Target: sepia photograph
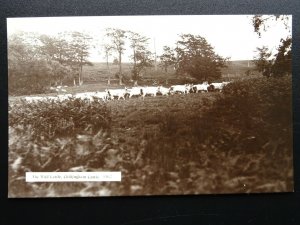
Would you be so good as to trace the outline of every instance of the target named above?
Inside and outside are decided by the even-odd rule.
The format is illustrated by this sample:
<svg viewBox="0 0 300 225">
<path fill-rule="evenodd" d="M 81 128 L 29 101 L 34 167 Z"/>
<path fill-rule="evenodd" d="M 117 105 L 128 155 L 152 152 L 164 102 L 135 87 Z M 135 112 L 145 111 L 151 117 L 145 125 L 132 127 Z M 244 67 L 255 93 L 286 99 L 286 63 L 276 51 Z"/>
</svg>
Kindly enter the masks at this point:
<svg viewBox="0 0 300 225">
<path fill-rule="evenodd" d="M 8 198 L 134 196 L 186 195 L 294 192 L 293 151 L 292 64 L 292 15 L 161 15 L 156 16 L 99 16 L 77 17 L 33 17 L 7 18 L 8 86 L 8 130 L 9 134 L 8 163 Z"/>
</svg>

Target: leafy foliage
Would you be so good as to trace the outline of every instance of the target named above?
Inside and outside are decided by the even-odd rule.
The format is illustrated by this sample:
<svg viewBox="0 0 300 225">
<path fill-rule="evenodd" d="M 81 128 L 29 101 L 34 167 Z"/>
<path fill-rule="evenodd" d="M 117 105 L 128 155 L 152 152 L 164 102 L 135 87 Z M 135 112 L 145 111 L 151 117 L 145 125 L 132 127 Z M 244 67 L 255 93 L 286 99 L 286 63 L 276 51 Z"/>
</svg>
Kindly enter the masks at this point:
<svg viewBox="0 0 300 225">
<path fill-rule="evenodd" d="M 110 115 L 110 111 L 102 101 L 96 99 L 92 104 L 88 104 L 86 101 L 78 99 L 71 99 L 58 103 L 50 100 L 43 102 L 30 103 L 30 104 L 23 101 L 19 104 L 13 106 L 9 113 L 9 126 L 17 128 L 15 130 L 29 129 L 33 138 L 38 139 L 47 139 L 62 136 L 80 133 L 80 132 L 89 133 L 94 133 L 102 129 L 108 129 L 111 121 Z"/>
<path fill-rule="evenodd" d="M 165 72 L 167 72 L 168 68 L 168 67 L 173 66 L 175 66 L 177 62 L 175 55 L 175 53 L 173 49 L 172 49 L 168 46 L 164 46 L 163 49 L 163 53 L 160 57 L 160 61 L 161 61 L 160 65 L 163 69 L 164 67 Z"/>
<path fill-rule="evenodd" d="M 270 21 L 281 21 L 285 27 L 285 29 L 290 29 L 289 24 L 289 16 L 285 15 L 256 15 L 252 17 L 252 24 L 255 32 L 261 37 L 262 33 L 262 32 L 266 32 L 270 26 L 268 23 Z"/>
<path fill-rule="evenodd" d="M 280 78 L 267 78 L 249 79 L 228 84 L 222 93 L 199 93 L 184 95 L 139 99 L 131 99 L 124 101 L 112 101 L 104 105 L 95 101 L 89 105 L 82 101 L 64 102 L 53 111 L 50 102 L 43 105 L 34 104 L 30 109 L 27 105 L 11 106 L 9 113 L 10 117 L 9 140 L 9 184 L 10 196 L 78 196 L 186 194 L 274 192 L 293 190 L 291 78 L 287 76 Z M 37 184 L 24 182 L 24 171 L 106 171 L 122 171 L 122 183 L 45 183 Z M 68 119 L 67 115 L 75 115 L 75 110 L 78 122 L 74 130 L 65 128 L 61 123 Z M 48 123 L 50 117 L 54 121 L 52 123 L 56 127 L 51 134 L 40 123 Z M 105 116 L 106 120 L 95 120 L 100 114 Z"/>
<path fill-rule="evenodd" d="M 87 59 L 88 56 L 89 42 L 92 38 L 87 35 L 77 32 L 59 34 L 56 38 L 51 36 L 26 33 L 22 32 L 23 33 L 17 33 L 8 37 L 8 65 L 9 93 L 19 95 L 23 94 L 44 93 L 50 85 L 54 84 L 57 85 L 73 79 L 75 84 L 76 76 L 77 74 L 78 83 L 82 83 L 82 65 L 92 65 Z"/>
<path fill-rule="evenodd" d="M 284 25 L 285 29 L 289 31 L 289 35 L 285 37 L 281 38 L 280 43 L 275 54 L 273 58 L 269 58 L 272 56 L 271 52 L 265 47 L 257 48 L 259 55 L 254 60 L 258 71 L 262 72 L 263 75 L 268 77 L 271 76 L 279 77 L 287 74 L 291 74 L 292 66 L 292 55 L 291 51 L 292 41 L 291 32 L 290 17 L 285 15 L 277 15 L 271 16 L 273 15 L 267 16 L 257 15 L 252 17 L 252 22 L 254 29 L 254 31 L 258 34 L 261 39 L 262 35 L 262 31 L 266 33 L 269 28 L 269 22 L 274 21 L 278 23 L 282 23 Z"/>
<path fill-rule="evenodd" d="M 151 67 L 153 63 L 152 57 L 152 53 L 147 49 L 148 43 L 148 38 L 145 37 L 137 33 L 133 32 L 129 32 L 130 46 L 132 48 L 133 52 L 132 58 L 133 60 L 132 76 L 132 80 L 134 80 L 137 84 L 137 81 L 141 79 L 142 75 L 142 71 L 144 71 L 146 67 Z"/>
<path fill-rule="evenodd" d="M 110 45 L 114 51 L 116 51 L 118 55 L 119 75 L 119 83 L 122 84 L 123 73 L 122 72 L 122 55 L 125 49 L 125 39 L 127 38 L 125 30 L 113 28 L 107 28 L 106 31 L 106 36 L 110 38 L 111 39 L 111 43 Z"/>
<path fill-rule="evenodd" d="M 180 39 L 177 43 L 176 52 L 178 56 L 178 67 L 176 71 L 188 74 L 197 79 L 201 81 L 211 81 L 219 79 L 221 76 L 221 71 L 220 69 L 226 66 L 225 63 L 226 59 L 223 58 L 215 53 L 212 46 L 208 43 L 206 39 L 198 35 L 186 34 L 182 34 L 184 35 L 180 35 Z"/>
<path fill-rule="evenodd" d="M 258 55 L 255 59 L 254 57 L 254 62 L 256 66 L 256 69 L 263 74 L 263 76 L 269 77 L 271 74 L 271 72 L 272 60 L 270 60 L 271 54 L 272 53 L 268 51 L 270 50 L 265 46 L 261 47 L 263 48 L 257 48 Z"/>
</svg>

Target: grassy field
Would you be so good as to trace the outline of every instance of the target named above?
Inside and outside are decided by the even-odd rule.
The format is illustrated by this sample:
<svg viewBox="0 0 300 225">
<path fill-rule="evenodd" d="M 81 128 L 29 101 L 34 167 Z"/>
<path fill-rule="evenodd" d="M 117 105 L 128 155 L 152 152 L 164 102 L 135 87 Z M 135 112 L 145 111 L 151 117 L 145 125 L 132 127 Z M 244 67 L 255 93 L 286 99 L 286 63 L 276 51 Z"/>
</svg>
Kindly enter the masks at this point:
<svg viewBox="0 0 300 225">
<path fill-rule="evenodd" d="M 59 104 L 48 103 L 32 105 L 27 104 L 11 107 L 9 114 L 9 193 L 9 197 L 24 196 L 30 197 L 137 195 L 228 193 L 247 193 L 293 191 L 291 88 L 291 79 L 267 79 L 261 78 L 241 81 L 232 84 L 222 93 L 202 93 L 183 95 L 148 97 L 143 100 L 139 98 L 88 104 L 79 100 L 63 102 Z M 122 171 L 122 182 L 100 183 L 25 183 L 24 178 L 25 171 Z"/>
</svg>

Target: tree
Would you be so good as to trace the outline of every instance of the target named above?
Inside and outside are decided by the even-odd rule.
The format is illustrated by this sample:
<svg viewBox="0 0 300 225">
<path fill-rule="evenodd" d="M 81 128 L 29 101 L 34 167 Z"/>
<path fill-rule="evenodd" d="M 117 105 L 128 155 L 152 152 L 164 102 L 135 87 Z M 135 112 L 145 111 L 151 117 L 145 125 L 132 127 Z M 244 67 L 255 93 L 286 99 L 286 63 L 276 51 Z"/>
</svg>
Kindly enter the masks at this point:
<svg viewBox="0 0 300 225">
<path fill-rule="evenodd" d="M 176 59 L 174 49 L 172 49 L 168 46 L 164 46 L 163 49 L 163 53 L 160 57 L 160 62 L 161 60 L 160 66 L 166 71 L 164 72 L 168 72 L 168 67 L 171 66 L 175 66 L 176 64 Z"/>
<path fill-rule="evenodd" d="M 125 49 L 125 47 L 126 31 L 119 29 L 111 28 L 107 28 L 106 31 L 106 36 L 111 38 L 111 45 L 113 48 L 118 54 L 119 72 L 118 71 L 119 80 L 119 84 L 122 85 L 123 76 L 122 71 L 122 55 Z"/>
<path fill-rule="evenodd" d="M 288 37 L 289 38 L 283 39 L 281 39 L 281 45 L 277 48 L 278 51 L 275 57 L 274 63 L 272 67 L 272 72 L 274 75 L 275 76 L 280 76 L 290 74 L 292 73 L 292 55 L 291 51 L 292 39 Z"/>
<path fill-rule="evenodd" d="M 132 78 L 134 81 L 136 86 L 138 80 L 141 78 L 141 72 L 147 67 L 151 67 L 153 63 L 152 56 L 152 54 L 147 48 L 149 38 L 146 38 L 146 37 L 134 32 L 128 31 L 129 35 L 130 45 L 131 49 L 132 47 L 133 53 L 132 57 L 133 61 Z"/>
<path fill-rule="evenodd" d="M 186 34 L 182 34 L 179 41 L 177 41 L 177 46 L 175 50 L 178 56 L 178 64 L 177 73 L 182 73 L 187 74 L 201 81 L 210 81 L 221 78 L 221 67 L 227 67 L 225 63 L 227 59 L 225 59 L 215 53 L 213 48 L 206 40 L 206 39 L 198 35 Z"/>
<path fill-rule="evenodd" d="M 83 84 L 82 70 L 84 65 L 94 65 L 86 59 L 88 58 L 88 57 L 90 53 L 89 52 L 90 44 L 92 37 L 86 34 L 79 32 L 75 31 L 70 34 L 71 35 L 70 50 L 70 55 L 69 62 L 74 72 L 77 71 L 78 77 L 78 84 L 81 85 Z M 74 85 L 76 82 L 74 77 L 74 79 Z"/>
<path fill-rule="evenodd" d="M 71 72 L 71 68 L 68 62 L 70 61 L 70 46 L 69 48 L 70 43 L 68 43 L 63 33 L 59 33 L 58 35 L 53 37 L 46 35 L 41 35 L 40 38 L 42 45 L 40 49 L 41 50 L 41 54 L 43 54 L 52 68 L 52 76 L 56 85 L 60 84 L 61 86 L 63 81 L 63 80 L 69 76 Z"/>
<path fill-rule="evenodd" d="M 8 76 L 9 90 L 10 94 L 21 94 L 42 93 L 47 85 L 51 82 L 52 77 L 51 74 L 53 69 L 49 63 L 49 60 L 42 54 L 41 49 L 42 44 L 40 40 L 40 35 L 33 33 L 19 32 L 21 33 L 16 33 L 8 37 Z"/>
<path fill-rule="evenodd" d="M 119 65 L 119 62 L 117 58 L 114 58 L 113 63 L 113 65 Z"/>
<path fill-rule="evenodd" d="M 111 56 L 111 52 L 113 48 L 112 46 L 108 44 L 104 44 L 103 47 L 105 54 L 106 63 L 107 67 L 108 77 L 108 85 L 110 85 L 110 75 L 109 60 L 109 56 Z"/>
<path fill-rule="evenodd" d="M 257 48 L 258 56 L 257 55 L 254 59 L 254 63 L 256 66 L 256 70 L 260 72 L 265 76 L 269 77 L 271 73 L 272 61 L 270 58 L 272 54 L 266 46 L 261 47 L 263 48 Z"/>
<path fill-rule="evenodd" d="M 291 65 L 292 57 L 291 49 L 292 45 L 292 38 L 290 34 L 291 32 L 289 23 L 290 21 L 290 17 L 285 15 L 272 15 L 264 16 L 260 15 L 256 15 L 252 17 L 252 24 L 254 28 L 254 32 L 256 32 L 261 39 L 262 33 L 267 31 L 270 26 L 269 24 L 272 22 L 282 23 L 285 29 L 289 31 L 287 36 L 282 38 L 275 54 L 272 60 L 270 60 L 266 70 L 262 70 L 262 65 L 266 65 L 266 60 L 263 56 L 262 51 L 258 58 L 255 58 L 254 60 L 258 70 L 262 72 L 264 76 L 273 76 L 277 77 L 282 76 L 287 74 L 291 74 L 292 64 Z M 266 56 L 270 57 L 272 53 L 268 53 Z"/>
<path fill-rule="evenodd" d="M 289 29 L 289 33 L 290 32 L 290 28 L 289 23 L 290 17 L 286 15 L 256 15 L 252 17 L 252 24 L 254 28 L 254 32 L 256 33 L 261 37 L 262 32 L 266 32 L 270 26 L 270 24 L 268 24 L 268 22 L 281 21 L 286 29 Z"/>
</svg>

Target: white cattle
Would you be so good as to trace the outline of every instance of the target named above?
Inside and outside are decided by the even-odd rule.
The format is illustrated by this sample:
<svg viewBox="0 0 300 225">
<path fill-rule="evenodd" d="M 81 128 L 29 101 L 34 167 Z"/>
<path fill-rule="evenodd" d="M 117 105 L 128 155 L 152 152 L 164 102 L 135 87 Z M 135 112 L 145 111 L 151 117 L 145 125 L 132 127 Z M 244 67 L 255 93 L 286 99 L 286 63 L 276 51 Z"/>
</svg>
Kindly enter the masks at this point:
<svg viewBox="0 0 300 225">
<path fill-rule="evenodd" d="M 158 91 L 158 87 L 151 86 L 149 87 L 144 87 L 142 88 L 143 92 L 142 96 L 144 97 L 148 95 L 156 97 L 154 96 L 156 96 Z"/>
<path fill-rule="evenodd" d="M 26 97 L 24 98 L 26 102 L 27 101 L 29 103 L 43 101 L 44 98 L 42 97 L 32 96 L 34 97 Z"/>
<path fill-rule="evenodd" d="M 222 82 L 225 87 L 227 85 L 232 82 Z"/>
<path fill-rule="evenodd" d="M 108 96 L 109 97 L 107 92 L 96 92 L 93 96 L 93 97 L 98 98 L 104 101 L 108 100 Z"/>
<path fill-rule="evenodd" d="M 214 90 L 217 90 L 221 92 L 224 86 L 225 86 L 224 83 L 211 83 L 212 86 L 213 84 Z"/>
<path fill-rule="evenodd" d="M 169 95 L 170 93 L 170 89 L 162 86 L 159 86 L 158 88 L 158 92 L 162 94 L 163 95 Z"/>
<path fill-rule="evenodd" d="M 69 100 L 69 99 L 73 97 L 73 95 L 71 94 L 65 94 L 63 95 L 58 95 L 57 97 L 59 101 Z"/>
<path fill-rule="evenodd" d="M 206 83 L 201 83 L 203 84 L 197 84 L 192 86 L 196 89 L 195 90 L 196 93 L 204 91 L 204 92 L 208 92 L 208 87 L 210 86 Z"/>
<path fill-rule="evenodd" d="M 86 92 L 84 93 L 78 93 L 73 96 L 78 99 L 85 100 L 93 101 L 93 96 L 92 98 L 93 92 Z"/>
<path fill-rule="evenodd" d="M 189 92 L 189 85 L 187 84 L 185 85 L 172 85 L 170 88 L 170 93 L 172 94 L 176 93 L 180 93 L 185 94 Z"/>
<path fill-rule="evenodd" d="M 143 87 L 134 87 L 128 90 L 129 92 L 129 98 L 133 97 L 134 96 L 143 96 Z"/>
<path fill-rule="evenodd" d="M 122 97 L 125 101 L 125 97 L 128 93 L 129 95 L 128 89 L 126 88 L 124 89 L 112 89 L 106 90 L 106 92 L 108 95 L 110 99 L 118 98 L 116 99 L 120 100 Z"/>
<path fill-rule="evenodd" d="M 60 100 L 59 99 L 58 97 L 54 96 L 49 96 L 45 97 L 45 100 L 56 101 Z"/>
</svg>

